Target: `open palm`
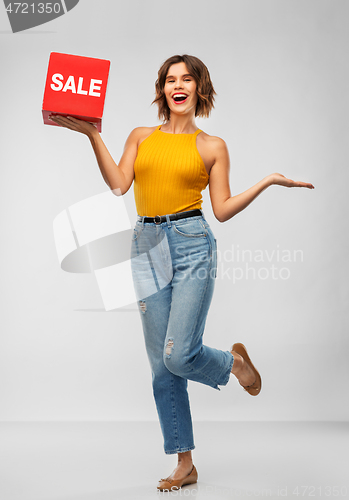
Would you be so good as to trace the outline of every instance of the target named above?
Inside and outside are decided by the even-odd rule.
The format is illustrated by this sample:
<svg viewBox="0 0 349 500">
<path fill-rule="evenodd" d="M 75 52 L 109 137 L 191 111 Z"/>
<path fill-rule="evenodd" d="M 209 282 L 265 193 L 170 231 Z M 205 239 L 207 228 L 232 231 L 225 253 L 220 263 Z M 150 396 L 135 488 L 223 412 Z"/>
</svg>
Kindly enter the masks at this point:
<svg viewBox="0 0 349 500">
<path fill-rule="evenodd" d="M 299 181 L 295 181 L 287 178 L 283 175 L 279 173 L 273 173 L 275 174 L 271 174 L 272 180 L 272 184 L 281 185 L 281 186 L 290 187 L 305 187 L 310 189 L 314 189 L 314 186 L 310 183 Z"/>
</svg>

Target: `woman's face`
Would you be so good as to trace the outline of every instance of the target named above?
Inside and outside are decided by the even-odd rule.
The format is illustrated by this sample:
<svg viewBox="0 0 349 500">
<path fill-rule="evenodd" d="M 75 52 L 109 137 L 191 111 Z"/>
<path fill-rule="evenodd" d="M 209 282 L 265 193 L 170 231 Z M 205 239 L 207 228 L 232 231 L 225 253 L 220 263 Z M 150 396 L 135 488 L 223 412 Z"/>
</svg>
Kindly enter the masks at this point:
<svg viewBox="0 0 349 500">
<path fill-rule="evenodd" d="M 197 96 L 195 79 L 190 74 L 184 62 L 171 65 L 167 74 L 164 89 L 165 95 L 170 111 L 179 114 L 186 114 L 194 112 L 195 117 L 195 111 L 198 98 Z"/>
</svg>

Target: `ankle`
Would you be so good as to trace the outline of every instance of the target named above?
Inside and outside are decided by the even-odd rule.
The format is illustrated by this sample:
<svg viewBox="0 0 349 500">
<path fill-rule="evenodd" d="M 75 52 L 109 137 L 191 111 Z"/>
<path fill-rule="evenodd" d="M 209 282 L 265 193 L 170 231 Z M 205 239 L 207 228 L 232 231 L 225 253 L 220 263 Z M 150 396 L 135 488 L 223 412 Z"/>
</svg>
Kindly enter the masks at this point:
<svg viewBox="0 0 349 500">
<path fill-rule="evenodd" d="M 242 356 L 237 353 L 233 351 L 231 351 L 232 354 L 234 358 L 233 367 L 232 365 L 231 373 L 235 375 L 238 379 L 244 368 L 244 360 Z"/>
<path fill-rule="evenodd" d="M 181 466 L 186 466 L 193 465 L 193 463 L 192 459 L 186 459 L 182 460 L 178 460 L 178 464 L 176 465 L 183 467 Z"/>
<path fill-rule="evenodd" d="M 187 452 L 181 453 L 178 453 L 178 465 L 186 465 L 191 464 L 193 463 L 192 458 L 191 451 Z"/>
</svg>

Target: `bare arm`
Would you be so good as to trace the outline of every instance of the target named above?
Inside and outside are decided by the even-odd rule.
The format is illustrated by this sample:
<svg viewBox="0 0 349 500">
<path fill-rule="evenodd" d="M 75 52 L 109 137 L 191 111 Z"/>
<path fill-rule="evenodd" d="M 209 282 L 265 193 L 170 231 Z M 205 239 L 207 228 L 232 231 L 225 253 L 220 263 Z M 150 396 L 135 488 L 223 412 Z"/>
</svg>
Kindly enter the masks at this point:
<svg viewBox="0 0 349 500">
<path fill-rule="evenodd" d="M 273 184 L 289 187 L 306 187 L 310 189 L 315 187 L 309 183 L 295 181 L 285 178 L 283 175 L 276 173 L 268 175 L 256 184 L 242 193 L 232 197 L 229 184 L 229 173 L 230 167 L 228 151 L 225 142 L 221 139 L 215 138 L 215 160 L 210 172 L 210 178 L 209 185 L 211 201 L 213 210 L 216 217 L 220 222 L 225 222 L 243 210 L 254 200 L 258 197 L 260 193 Z"/>
<path fill-rule="evenodd" d="M 125 194 L 132 184 L 134 177 L 134 163 L 137 155 L 139 134 L 139 129 L 134 129 L 129 136 L 125 144 L 123 155 L 118 166 L 114 161 L 102 139 L 96 128 L 91 124 L 87 122 L 70 117 L 55 116 L 50 118 L 56 123 L 62 126 L 78 132 L 82 133 L 88 137 L 92 146 L 102 175 L 106 183 L 112 190 L 116 189 L 120 189 L 121 194 Z"/>
</svg>

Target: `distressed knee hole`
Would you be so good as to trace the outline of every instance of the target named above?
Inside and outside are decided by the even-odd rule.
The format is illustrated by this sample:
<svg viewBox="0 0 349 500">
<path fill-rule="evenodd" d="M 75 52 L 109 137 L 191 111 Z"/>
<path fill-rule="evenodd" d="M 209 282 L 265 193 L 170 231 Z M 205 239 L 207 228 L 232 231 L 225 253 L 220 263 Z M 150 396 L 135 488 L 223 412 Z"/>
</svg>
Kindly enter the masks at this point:
<svg viewBox="0 0 349 500">
<path fill-rule="evenodd" d="M 173 339 L 169 339 L 167 345 L 166 344 L 166 349 L 165 351 L 166 355 L 170 356 L 171 354 L 174 343 Z"/>
<path fill-rule="evenodd" d="M 145 313 L 146 311 L 146 302 L 142 300 L 140 300 L 139 303 L 140 309 L 142 313 Z"/>
</svg>

